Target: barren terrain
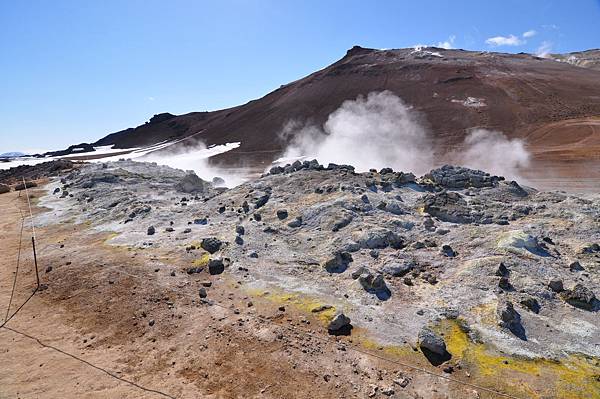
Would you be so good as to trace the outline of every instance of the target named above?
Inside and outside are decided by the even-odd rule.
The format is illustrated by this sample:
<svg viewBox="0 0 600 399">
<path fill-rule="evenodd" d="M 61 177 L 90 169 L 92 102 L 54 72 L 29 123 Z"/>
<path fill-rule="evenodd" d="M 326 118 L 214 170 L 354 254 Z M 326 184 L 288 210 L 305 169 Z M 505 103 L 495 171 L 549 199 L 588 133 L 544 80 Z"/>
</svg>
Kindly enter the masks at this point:
<svg viewBox="0 0 600 399">
<path fill-rule="evenodd" d="M 598 314 L 600 236 L 598 196 L 544 193 L 468 169 L 443 168 L 421 178 L 388 170 L 357 174 L 346 166 L 324 168 L 313 162 L 275 169 L 269 174 L 230 190 L 220 189 L 175 169 L 148 164 L 126 161 L 81 166 L 31 190 L 42 287 L 0 331 L 0 348 L 4 361 L 0 376 L 0 397 L 229 397 L 302 398 L 341 397 L 453 398 L 462 397 L 545 397 L 568 398 L 599 397 L 600 353 Z M 26 192 L 0 194 L 1 235 L 0 301 L 8 305 L 19 248 L 21 213 L 27 214 Z M 17 310 L 35 288 L 29 220 L 25 218 L 17 283 L 10 314 Z M 341 312 L 350 318 L 352 330 L 329 331 L 331 320 Z M 436 339 L 443 340 L 445 355 L 437 356 Z"/>
</svg>

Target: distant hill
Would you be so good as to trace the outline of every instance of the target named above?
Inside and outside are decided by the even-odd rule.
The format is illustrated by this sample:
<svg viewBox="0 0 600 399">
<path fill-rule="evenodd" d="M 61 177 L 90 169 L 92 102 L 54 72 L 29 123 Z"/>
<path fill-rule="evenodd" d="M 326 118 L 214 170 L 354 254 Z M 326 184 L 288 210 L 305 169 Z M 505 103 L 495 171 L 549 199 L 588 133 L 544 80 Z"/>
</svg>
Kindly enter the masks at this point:
<svg viewBox="0 0 600 399">
<path fill-rule="evenodd" d="M 339 61 L 306 77 L 285 85 L 261 98 L 236 107 L 212 112 L 195 112 L 178 116 L 167 114 L 155 115 L 147 124 L 110 134 L 92 145 L 114 145 L 119 149 L 155 143 L 163 140 L 190 137 L 177 145 L 181 147 L 193 145 L 198 139 L 208 145 L 241 142 L 238 148 L 213 158 L 213 162 L 231 165 L 262 165 L 278 157 L 287 143 L 278 134 L 290 119 L 311 121 L 319 125 L 345 101 L 373 91 L 389 90 L 400 97 L 421 115 L 434 136 L 437 151 L 443 153 L 462 143 L 470 128 L 481 127 L 500 130 L 510 137 L 519 137 L 527 140 L 535 154 L 542 156 L 556 156 L 568 159 L 600 154 L 600 136 L 594 127 L 600 114 L 600 71 L 595 69 L 598 50 L 572 53 L 551 59 L 525 54 L 511 54 L 436 48 L 380 50 L 354 46 Z M 556 151 L 556 146 L 567 148 L 566 152 Z M 469 103 L 473 98 L 478 106 Z"/>
<path fill-rule="evenodd" d="M 0 158 L 11 158 L 24 156 L 25 154 L 21 152 L 6 152 L 4 153 L 0 153 Z"/>
<path fill-rule="evenodd" d="M 552 54 L 549 56 L 557 61 L 566 62 L 570 64 L 585 68 L 600 70 L 600 49 L 593 49 L 584 51 L 568 53 L 564 54 Z"/>
</svg>

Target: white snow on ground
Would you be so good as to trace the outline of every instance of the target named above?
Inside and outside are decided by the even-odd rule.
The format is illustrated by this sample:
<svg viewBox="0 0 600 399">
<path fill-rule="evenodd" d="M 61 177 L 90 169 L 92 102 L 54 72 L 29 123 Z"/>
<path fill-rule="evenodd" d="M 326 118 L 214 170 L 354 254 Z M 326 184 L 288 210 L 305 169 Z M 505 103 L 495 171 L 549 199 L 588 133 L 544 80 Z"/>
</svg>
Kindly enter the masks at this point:
<svg viewBox="0 0 600 399">
<path fill-rule="evenodd" d="M 193 170 L 197 173 L 199 177 L 210 180 L 220 172 L 208 166 L 207 158 L 238 148 L 241 144 L 240 142 L 228 143 L 221 145 L 214 145 L 208 148 L 202 145 L 186 151 L 166 155 L 164 154 L 152 154 L 152 152 L 165 149 L 170 146 L 180 142 L 181 140 L 176 141 L 164 141 L 150 146 L 125 149 L 116 149 L 111 146 L 103 146 L 95 147 L 95 152 L 80 153 L 59 157 L 50 157 L 40 158 L 26 157 L 16 158 L 8 162 L 0 162 L 0 169 L 6 169 L 22 165 L 32 165 L 57 159 L 76 159 L 87 155 L 91 156 L 106 155 L 99 158 L 87 160 L 84 162 L 107 162 L 116 161 L 120 159 L 127 159 L 151 162 L 185 170 Z M 242 181 L 241 177 L 229 175 L 228 177 L 226 172 L 222 172 L 221 177 L 225 178 L 228 185 L 237 185 Z M 122 153 L 128 151 L 128 153 Z"/>
</svg>

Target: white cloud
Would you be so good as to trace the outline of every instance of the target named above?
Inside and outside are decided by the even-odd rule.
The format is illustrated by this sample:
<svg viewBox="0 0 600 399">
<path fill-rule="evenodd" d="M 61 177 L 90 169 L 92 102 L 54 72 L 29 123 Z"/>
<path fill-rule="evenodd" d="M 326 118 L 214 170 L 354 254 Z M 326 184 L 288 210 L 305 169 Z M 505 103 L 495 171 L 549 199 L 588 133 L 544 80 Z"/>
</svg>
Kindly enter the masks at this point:
<svg viewBox="0 0 600 399">
<path fill-rule="evenodd" d="M 498 36 L 489 38 L 485 41 L 487 45 L 496 46 L 517 46 L 522 45 L 526 43 L 525 41 L 516 36 L 512 34 L 508 36 Z"/>
<path fill-rule="evenodd" d="M 456 37 L 455 35 L 451 35 L 446 41 L 437 43 L 436 47 L 447 49 L 453 49 L 454 47 L 454 42 Z"/>
<path fill-rule="evenodd" d="M 548 41 L 544 41 L 538 48 L 535 53 L 538 57 L 547 58 L 550 54 L 551 50 L 552 52 L 553 43 L 552 43 Z"/>
<path fill-rule="evenodd" d="M 147 100 L 152 101 L 156 100 L 155 99 L 155 97 L 151 96 L 147 97 Z"/>
<path fill-rule="evenodd" d="M 536 35 L 537 33 L 537 31 L 533 30 L 529 30 L 525 32 L 521 35 L 525 38 L 530 38 Z"/>
</svg>

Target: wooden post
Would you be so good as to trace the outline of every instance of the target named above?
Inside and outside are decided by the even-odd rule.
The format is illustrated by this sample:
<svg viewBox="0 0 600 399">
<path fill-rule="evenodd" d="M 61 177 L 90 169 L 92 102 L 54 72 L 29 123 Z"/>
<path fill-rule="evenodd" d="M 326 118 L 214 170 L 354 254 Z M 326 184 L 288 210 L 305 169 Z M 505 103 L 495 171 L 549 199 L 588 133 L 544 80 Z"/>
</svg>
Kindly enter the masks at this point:
<svg viewBox="0 0 600 399">
<path fill-rule="evenodd" d="M 35 239 L 36 238 L 32 237 L 32 242 L 34 261 L 35 269 L 36 273 L 37 287 L 38 289 L 40 287 L 40 283 L 39 272 L 38 268 L 36 250 L 35 243 Z"/>
</svg>

